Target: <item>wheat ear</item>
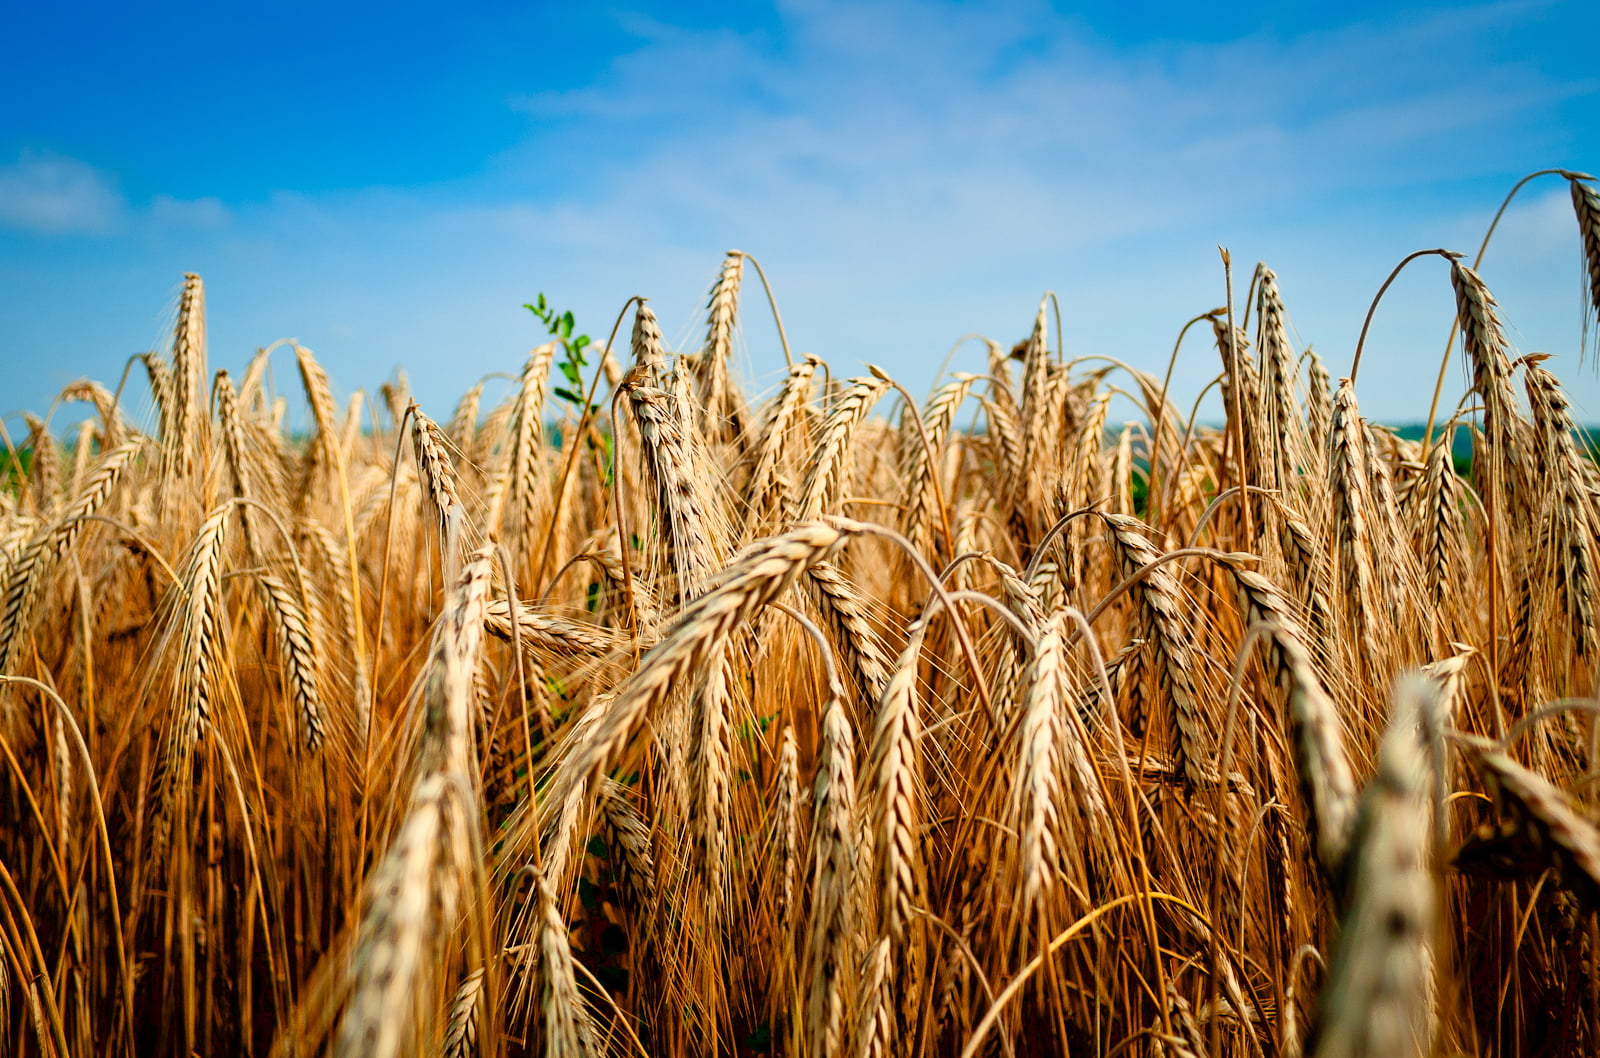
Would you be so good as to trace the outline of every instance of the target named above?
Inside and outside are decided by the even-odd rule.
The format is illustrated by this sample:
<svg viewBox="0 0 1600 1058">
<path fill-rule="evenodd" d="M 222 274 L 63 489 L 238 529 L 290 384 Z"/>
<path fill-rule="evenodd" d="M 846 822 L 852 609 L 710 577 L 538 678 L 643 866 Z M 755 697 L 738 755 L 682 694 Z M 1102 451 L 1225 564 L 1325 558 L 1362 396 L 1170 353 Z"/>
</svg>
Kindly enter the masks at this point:
<svg viewBox="0 0 1600 1058">
<path fill-rule="evenodd" d="M 712 578 L 721 560 L 721 549 L 714 534 L 711 502 L 705 487 L 710 469 L 695 459 L 687 425 L 680 417 L 681 406 L 667 391 L 625 380 L 623 386 L 637 423 L 647 467 L 655 485 L 656 501 L 654 508 L 662 524 L 662 536 L 668 541 L 680 600 L 689 600 L 700 594 Z"/>
<path fill-rule="evenodd" d="M 36 514 L 45 520 L 53 517 L 62 490 L 62 476 L 59 451 L 55 440 L 44 421 L 28 411 L 23 416 L 29 432 L 23 445 L 31 450 L 31 461 L 27 473 L 26 492 Z"/>
<path fill-rule="evenodd" d="M 1369 513 L 1372 507 L 1364 425 L 1358 410 L 1352 380 L 1342 378 L 1334 401 L 1330 426 L 1329 491 L 1332 498 L 1332 520 L 1337 543 L 1341 585 L 1359 648 L 1369 659 L 1380 642 L 1375 612 L 1381 596 L 1372 566 Z"/>
<path fill-rule="evenodd" d="M 779 923 L 786 926 L 794 905 L 796 872 L 799 861 L 799 826 L 801 791 L 799 779 L 798 747 L 793 724 L 786 724 L 780 737 L 771 830 L 774 847 L 777 899 L 776 916 Z"/>
<path fill-rule="evenodd" d="M 1566 394 L 1553 374 L 1540 364 L 1541 357 L 1527 357 L 1524 380 L 1540 450 L 1543 483 L 1539 491 L 1546 496 L 1544 524 L 1548 527 L 1542 553 L 1563 604 L 1575 654 L 1581 657 L 1593 650 L 1600 627 L 1600 559 L 1595 542 L 1594 507 L 1583 482 L 1586 460 L 1574 442 L 1575 428 Z"/>
<path fill-rule="evenodd" d="M 1257 299 L 1259 315 L 1258 347 L 1262 363 L 1264 408 L 1272 444 L 1270 478 L 1263 474 L 1263 487 L 1289 490 L 1297 480 L 1300 469 L 1308 464 L 1304 426 L 1295 393 L 1297 370 L 1288 335 L 1285 312 L 1274 271 L 1262 265 Z"/>
<path fill-rule="evenodd" d="M 227 503 L 208 516 L 190 546 L 178 587 L 179 647 L 174 667 L 177 673 L 174 698 L 153 781 L 155 792 L 149 851 L 152 861 L 159 862 L 166 846 L 174 805 L 184 785 L 189 782 L 193 753 L 204 728 L 211 720 L 212 676 L 221 648 L 219 640 L 226 622 L 219 621 L 222 556 L 226 525 L 233 506 Z"/>
<path fill-rule="evenodd" d="M 1356 786 L 1348 756 L 1340 713 L 1313 669 L 1308 635 L 1275 584 L 1237 561 L 1227 561 L 1237 585 L 1246 628 L 1260 627 L 1266 629 L 1266 667 L 1286 704 L 1302 793 L 1310 814 L 1311 838 L 1327 878 L 1337 879 L 1343 874 L 1356 808 Z"/>
<path fill-rule="evenodd" d="M 812 520 L 826 513 L 832 513 L 842 491 L 850 482 L 852 465 L 850 441 L 870 410 L 890 387 L 889 380 L 879 372 L 872 376 L 849 380 L 846 390 L 830 411 L 824 422 L 813 459 L 801 491 L 799 514 L 800 520 Z"/>
<path fill-rule="evenodd" d="M 538 959 L 535 977 L 537 993 L 537 1014 L 542 1053 L 550 1058 L 587 1058 L 598 1050 L 589 1013 L 578 990 L 567 925 L 562 918 L 555 890 L 543 873 L 535 869 L 538 930 L 537 945 Z"/>
<path fill-rule="evenodd" d="M 1585 268 L 1585 293 L 1589 319 L 1588 324 L 1596 328 L 1596 334 L 1600 336 L 1600 193 L 1592 183 L 1572 178 L 1569 183 L 1574 208 L 1580 232 Z"/>
<path fill-rule="evenodd" d="M 1432 843 L 1427 753 L 1421 738 L 1422 720 L 1438 690 L 1431 680 L 1415 675 L 1404 677 L 1396 687 L 1394 715 L 1380 745 L 1378 770 L 1362 797 L 1350 853 L 1352 860 L 1351 901 L 1328 972 L 1316 1019 L 1306 1043 L 1306 1053 L 1316 1058 L 1352 1056 L 1419 1056 L 1431 1054 L 1430 945 L 1436 912 L 1436 881 L 1429 851 Z"/>
<path fill-rule="evenodd" d="M 326 737 L 324 716 L 318 684 L 318 659 L 306 611 L 286 584 L 275 576 L 263 576 L 260 580 L 285 668 L 290 695 L 297 715 L 300 743 L 313 754 L 321 749 Z"/>
<path fill-rule="evenodd" d="M 560 763 L 551 781 L 548 803 L 559 804 L 571 791 L 607 766 L 636 733 L 650 710 L 694 673 L 703 671 L 725 646 L 730 636 L 792 585 L 805 569 L 835 552 L 854 533 L 822 523 L 808 523 L 782 535 L 752 544 L 721 576 L 714 587 L 688 605 L 665 629 L 661 640 L 643 656 L 634 672 L 621 686 L 593 736 Z"/>
<path fill-rule="evenodd" d="M 198 460 L 208 449 L 207 427 L 209 420 L 205 413 L 206 346 L 205 298 L 203 282 L 198 275 L 189 272 L 185 276 L 174 337 L 172 367 L 175 406 L 172 418 L 173 433 L 171 437 L 163 437 L 171 465 L 186 478 L 192 473 Z"/>
<path fill-rule="evenodd" d="M 698 364 L 698 383 L 704 407 L 705 434 L 711 438 L 726 441 L 746 440 L 746 411 L 729 371 L 734 325 L 737 317 L 739 293 L 743 274 L 744 254 L 735 250 L 727 253 L 709 297 L 707 337 Z"/>
<path fill-rule="evenodd" d="M 824 562 L 813 565 L 807 572 L 806 585 L 810 590 L 810 596 L 829 628 L 834 649 L 854 678 L 857 690 L 863 702 L 876 702 L 883 693 L 891 664 L 881 638 L 868 616 L 868 602 L 860 590 L 833 564 Z"/>
<path fill-rule="evenodd" d="M 59 522 L 42 531 L 9 565 L 0 606 L 0 673 L 14 674 L 18 672 L 18 657 L 24 637 L 31 632 L 34 612 L 58 563 L 72 550 L 88 519 L 96 514 L 109 497 L 131 461 L 141 448 L 142 440 L 134 438 L 107 453 Z M 13 707 L 9 689 L 0 689 L 0 727 L 9 730 L 13 719 Z"/>
<path fill-rule="evenodd" d="M 784 474 L 785 462 L 794 450 L 794 434 L 803 428 L 805 408 L 810 400 L 813 376 L 821 361 L 814 357 L 808 356 L 792 367 L 778 396 L 772 403 L 761 432 L 753 469 L 745 489 L 744 501 L 748 512 L 745 530 L 746 538 L 773 527 L 778 520 L 786 516 L 791 503 L 789 495 L 792 486 Z"/>
<path fill-rule="evenodd" d="M 410 409 L 412 416 L 412 437 L 419 475 L 439 529 L 442 567 L 447 583 L 453 583 L 459 570 L 461 537 L 465 514 L 457 489 L 455 472 L 447 451 L 447 440 L 443 431 L 412 402 Z"/>
<path fill-rule="evenodd" d="M 1176 577 L 1167 564 L 1156 564 L 1161 555 L 1145 536 L 1140 522 L 1124 515 L 1106 514 L 1101 516 L 1110 530 L 1125 577 L 1153 567 L 1134 587 L 1143 616 L 1152 632 L 1152 654 L 1150 662 L 1155 671 L 1160 696 L 1171 702 L 1171 738 L 1174 763 L 1193 787 L 1210 783 L 1213 769 L 1209 736 L 1201 718 L 1195 682 L 1197 661 L 1182 618 L 1182 594 Z"/>
<path fill-rule="evenodd" d="M 805 1035 L 810 1054 L 819 1058 L 836 1058 L 845 1053 L 852 980 L 854 924 L 850 896 L 856 861 L 854 773 L 854 737 L 842 701 L 835 693 L 824 708 L 821 747 L 814 794 L 812 909 L 806 953 L 807 969 Z"/>
<path fill-rule="evenodd" d="M 1465 753 L 1501 796 L 1501 802 L 1510 808 L 1545 866 L 1555 868 L 1564 884 L 1580 895 L 1590 909 L 1600 908 L 1600 830 L 1582 814 L 1570 797 L 1539 774 L 1517 763 L 1500 748 L 1474 741 L 1464 742 Z"/>
<path fill-rule="evenodd" d="M 417 1054 L 428 1037 L 432 1012 L 425 1005 L 439 955 L 455 926 L 462 893 L 461 869 L 474 861 L 477 851 L 470 840 L 468 822 L 476 811 L 462 803 L 466 796 L 460 775 L 434 774 L 423 780 L 415 791 L 398 835 L 368 883 L 367 902 L 350 965 L 350 998 L 333 1040 L 334 1058 L 396 1058 Z"/>
</svg>

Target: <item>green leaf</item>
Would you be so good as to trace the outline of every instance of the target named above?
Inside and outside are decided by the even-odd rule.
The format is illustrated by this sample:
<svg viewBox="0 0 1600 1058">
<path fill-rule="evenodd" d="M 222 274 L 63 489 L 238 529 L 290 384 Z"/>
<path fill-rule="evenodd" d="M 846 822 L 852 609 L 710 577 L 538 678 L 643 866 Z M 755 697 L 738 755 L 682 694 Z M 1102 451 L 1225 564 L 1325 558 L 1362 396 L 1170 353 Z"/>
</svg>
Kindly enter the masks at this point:
<svg viewBox="0 0 1600 1058">
<path fill-rule="evenodd" d="M 560 334 L 563 339 L 570 339 L 572 335 L 575 324 L 575 318 L 570 310 L 563 313 L 560 319 Z"/>
<path fill-rule="evenodd" d="M 555 387 L 553 390 L 554 395 L 563 400 L 576 404 L 582 404 L 582 397 L 566 387 Z"/>
</svg>

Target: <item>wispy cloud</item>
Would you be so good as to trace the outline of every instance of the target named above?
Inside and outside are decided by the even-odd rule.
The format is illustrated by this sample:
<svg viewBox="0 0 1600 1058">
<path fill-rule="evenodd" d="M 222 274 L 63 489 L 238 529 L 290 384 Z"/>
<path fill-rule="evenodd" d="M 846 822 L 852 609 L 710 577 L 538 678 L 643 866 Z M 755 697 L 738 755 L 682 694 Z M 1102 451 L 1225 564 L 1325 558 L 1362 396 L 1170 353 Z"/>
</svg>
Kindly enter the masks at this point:
<svg viewBox="0 0 1600 1058">
<path fill-rule="evenodd" d="M 207 231 L 217 231 L 227 227 L 232 219 L 232 214 L 219 198 L 212 196 L 186 200 L 177 198 L 167 194 L 157 194 L 151 201 L 149 213 L 151 221 L 159 227 L 196 229 Z"/>
<path fill-rule="evenodd" d="M 670 218 L 678 232 L 727 227 L 776 241 L 814 241 L 846 253 L 866 247 L 923 261 L 929 252 L 1045 253 L 1260 211 L 1354 188 L 1414 186 L 1447 170 L 1457 180 L 1496 171 L 1502 159 L 1470 144 L 1573 92 L 1513 63 L 1481 66 L 1467 82 L 1439 77 L 1418 56 L 1468 60 L 1515 7 L 1500 4 L 1459 19 L 1431 15 L 1384 19 L 1288 39 L 1257 34 L 1219 45 L 1158 42 L 1129 47 L 1105 43 L 1038 4 L 1004 11 L 928 4 L 810 2 L 785 5 L 782 35 L 657 29 L 584 86 L 519 101 L 529 113 L 560 123 L 587 162 L 574 201 L 609 216 Z M 535 135 L 504 169 L 552 164 L 545 138 Z"/>
<path fill-rule="evenodd" d="M 104 235 L 118 229 L 127 205 L 110 176 L 83 162 L 53 154 L 24 150 L 16 162 L 0 166 L 0 226 L 49 235 L 70 234 Z"/>
</svg>

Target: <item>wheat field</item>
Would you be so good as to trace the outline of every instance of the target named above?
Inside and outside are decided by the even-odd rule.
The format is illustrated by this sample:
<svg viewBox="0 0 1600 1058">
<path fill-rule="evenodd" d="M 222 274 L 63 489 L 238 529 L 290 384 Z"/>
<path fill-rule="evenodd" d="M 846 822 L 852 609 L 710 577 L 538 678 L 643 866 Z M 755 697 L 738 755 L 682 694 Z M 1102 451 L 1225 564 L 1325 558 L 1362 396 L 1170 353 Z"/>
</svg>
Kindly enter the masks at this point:
<svg viewBox="0 0 1600 1058">
<path fill-rule="evenodd" d="M 670 353 L 647 303 L 631 301 L 629 346 L 579 342 L 558 316 L 497 404 L 479 382 L 452 408 L 418 408 L 400 381 L 341 401 L 310 350 L 281 342 L 230 372 L 208 366 L 202 279 L 185 278 L 171 352 L 135 357 L 118 388 L 83 380 L 59 396 L 90 411 L 69 437 L 30 415 L 0 493 L 0 1053 L 19 1056 L 949 1056 L 1568 1055 L 1600 1052 L 1600 715 L 1600 480 L 1549 358 L 1512 352 L 1493 295 L 1459 254 L 1415 266 L 1449 272 L 1469 388 L 1416 442 L 1362 418 L 1355 383 L 1292 342 L 1276 276 L 1259 265 L 1238 302 L 1195 318 L 1186 356 L 1219 356 L 1223 425 L 1206 427 L 1160 376 L 1102 356 L 1065 361 L 1047 297 L 1027 333 L 918 399 L 876 367 L 849 378 L 818 357 L 792 355 L 774 393 L 747 395 L 729 365 L 737 331 L 764 323 L 740 298 L 751 257 L 730 251 L 710 293 L 703 346 Z M 1591 311 L 1600 298 L 1600 197 L 1590 177 L 1561 171 L 1573 194 Z"/>
</svg>

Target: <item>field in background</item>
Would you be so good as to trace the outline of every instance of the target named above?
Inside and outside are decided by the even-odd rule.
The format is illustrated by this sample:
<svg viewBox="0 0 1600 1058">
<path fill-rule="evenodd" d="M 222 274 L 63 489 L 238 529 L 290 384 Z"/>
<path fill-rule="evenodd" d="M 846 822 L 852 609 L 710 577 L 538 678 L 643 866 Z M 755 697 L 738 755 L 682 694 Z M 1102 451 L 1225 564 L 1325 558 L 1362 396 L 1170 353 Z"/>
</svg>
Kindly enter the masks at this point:
<svg viewBox="0 0 1600 1058">
<path fill-rule="evenodd" d="M 497 406 L 476 386 L 453 409 L 419 408 L 394 384 L 340 406 L 317 359 L 298 345 L 264 350 L 237 375 L 207 367 L 202 281 L 187 277 L 171 354 L 141 358 L 159 421 L 129 423 L 121 395 L 84 381 L 61 395 L 95 410 L 65 447 L 35 418 L 0 505 L 0 1053 L 11 1055 L 1027 1055 L 1559 1055 L 1600 1051 L 1600 718 L 1600 483 L 1549 360 L 1513 356 L 1489 290 L 1461 258 L 1446 259 L 1472 385 L 1458 413 L 1449 394 L 1424 442 L 1365 424 L 1354 384 L 1291 345 L 1275 276 L 1260 266 L 1237 304 L 1194 320 L 1221 356 L 1224 425 L 1196 428 L 1162 379 L 1104 358 L 1062 362 L 1045 300 L 1028 336 L 917 401 L 876 368 L 847 379 L 816 357 L 793 359 L 780 391 L 753 403 L 727 372 L 748 256 L 731 252 L 710 295 L 703 348 L 666 352 L 650 308 L 635 302 L 628 350 L 588 341 L 540 300 L 550 333 Z M 1562 174 L 1572 188 L 1592 297 L 1600 301 L 1600 196 L 1582 174 Z M 271 369 L 293 364 L 314 428 L 296 439 Z M 1107 431 L 1113 397 L 1136 405 L 1142 420 Z M 1474 460 L 1461 474 L 1451 453 L 1470 434 Z"/>
</svg>

